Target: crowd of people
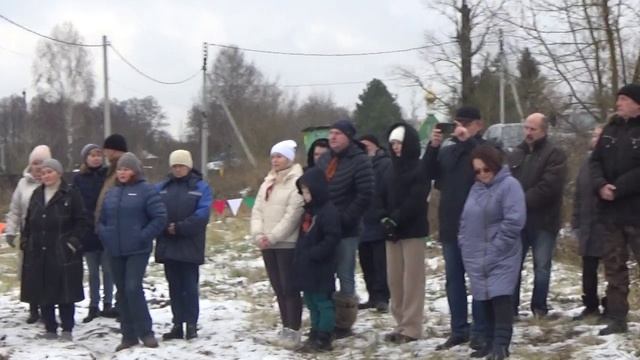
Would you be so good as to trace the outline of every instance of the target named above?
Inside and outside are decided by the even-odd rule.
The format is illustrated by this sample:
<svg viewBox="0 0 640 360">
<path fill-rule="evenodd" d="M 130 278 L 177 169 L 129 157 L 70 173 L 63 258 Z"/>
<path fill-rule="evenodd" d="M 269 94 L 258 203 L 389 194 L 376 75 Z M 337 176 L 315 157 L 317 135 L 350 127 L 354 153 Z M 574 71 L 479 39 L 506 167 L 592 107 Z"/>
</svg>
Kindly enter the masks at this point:
<svg viewBox="0 0 640 360">
<path fill-rule="evenodd" d="M 260 186 L 251 215 L 250 236 L 260 253 L 279 306 L 281 325 L 276 344 L 311 353 L 332 350 L 332 340 L 352 336 L 359 310 L 372 309 L 381 313 L 390 312 L 396 324 L 383 338 L 397 345 L 423 338 L 425 287 L 425 239 L 430 234 L 426 211 L 432 185 L 440 191 L 438 236 L 445 264 L 446 294 L 450 311 L 450 335 L 435 351 L 468 343 L 473 358 L 503 359 L 509 357 L 514 319 L 525 314 L 520 307 L 521 274 L 528 250 L 532 252 L 534 281 L 529 310 L 535 318 L 547 317 L 552 260 L 561 223 L 562 198 L 568 174 L 567 155 L 548 135 L 549 121 L 541 112 L 528 115 L 523 123 L 523 142 L 510 153 L 480 137 L 485 124 L 477 107 L 461 106 L 454 115 L 455 129 L 449 138 L 435 127 L 422 157 L 418 132 L 404 121 L 390 126 L 383 146 L 374 135 L 356 136 L 355 126 L 344 118 L 331 125 L 327 139 L 314 140 L 308 151 L 306 168 L 296 162 L 297 142 L 288 139 L 275 144 L 270 151 L 271 169 Z M 54 307 L 59 307 L 63 338 L 72 339 L 74 303 L 83 299 L 82 253 L 89 269 L 90 305 L 86 323 L 98 316 L 118 316 L 123 338 L 116 351 L 136 345 L 158 346 L 141 283 L 155 242 L 155 261 L 163 263 L 170 291 L 173 327 L 162 339 L 197 338 L 199 265 L 204 262 L 205 233 L 213 192 L 193 165 L 189 151 L 175 150 L 169 158 L 170 176 L 156 186 L 145 182 L 140 161 L 127 151 L 125 138 L 116 134 L 105 139 L 103 148 L 90 143 L 81 150 L 85 164 L 69 185 L 62 178 L 62 167 L 44 144 L 33 149 L 25 173 L 14 193 L 6 227 L 6 240 L 23 253 L 21 300 L 30 304 L 29 323 L 43 317 L 46 339 L 58 338 Z M 629 277 L 627 266 L 629 247 L 640 261 L 640 230 L 635 211 L 640 209 L 640 85 L 629 84 L 618 90 L 615 114 L 593 132 L 591 149 L 577 175 L 572 224 L 583 263 L 583 310 L 574 320 L 599 316 L 604 325 L 599 335 L 627 332 Z M 362 303 L 356 292 L 355 269 L 358 256 L 369 298 Z M 597 270 L 602 259 L 607 282 L 605 298 L 599 298 Z M 301 330 L 303 305 L 309 309 L 311 327 L 303 343 Z M 472 294 L 471 314 L 469 318 L 467 295 Z M 103 310 L 99 310 L 102 272 Z M 105 155 L 110 166 L 102 166 Z"/>
</svg>

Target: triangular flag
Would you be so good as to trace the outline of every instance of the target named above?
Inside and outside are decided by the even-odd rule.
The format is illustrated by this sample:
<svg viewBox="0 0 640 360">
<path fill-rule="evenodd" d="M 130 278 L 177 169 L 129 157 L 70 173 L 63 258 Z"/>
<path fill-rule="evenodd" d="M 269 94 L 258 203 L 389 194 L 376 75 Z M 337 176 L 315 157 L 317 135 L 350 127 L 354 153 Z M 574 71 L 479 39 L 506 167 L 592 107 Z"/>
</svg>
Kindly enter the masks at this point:
<svg viewBox="0 0 640 360">
<path fill-rule="evenodd" d="M 242 198 L 237 198 L 235 199 L 228 199 L 227 201 L 231 210 L 233 215 L 236 216 L 240 206 L 242 202 Z"/>
<path fill-rule="evenodd" d="M 225 208 L 225 204 L 226 204 L 224 200 L 215 200 L 213 204 L 213 207 L 216 212 L 218 215 L 222 215 L 224 212 Z"/>
<path fill-rule="evenodd" d="M 249 208 L 251 209 L 254 206 L 256 198 L 254 197 L 245 197 L 244 200 L 245 205 Z"/>
</svg>

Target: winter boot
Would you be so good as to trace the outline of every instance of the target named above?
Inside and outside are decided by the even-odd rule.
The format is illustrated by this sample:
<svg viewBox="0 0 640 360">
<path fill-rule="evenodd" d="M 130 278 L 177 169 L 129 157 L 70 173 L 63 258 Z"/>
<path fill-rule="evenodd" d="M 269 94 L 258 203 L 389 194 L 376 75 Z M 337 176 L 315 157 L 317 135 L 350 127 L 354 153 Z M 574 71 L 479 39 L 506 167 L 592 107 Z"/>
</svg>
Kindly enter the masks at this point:
<svg viewBox="0 0 640 360">
<path fill-rule="evenodd" d="M 197 324 L 191 324 L 187 323 L 186 328 L 186 334 L 185 339 L 188 340 L 193 339 L 198 337 L 197 330 Z"/>
<path fill-rule="evenodd" d="M 39 308 L 38 310 L 38 305 L 30 302 L 29 307 L 30 305 L 29 312 L 30 314 L 26 321 L 28 325 L 29 324 L 32 324 L 36 322 L 40 319 Z"/>
<path fill-rule="evenodd" d="M 110 303 L 105 303 L 103 307 L 103 312 L 102 310 L 101 315 L 102 317 L 111 318 L 118 318 L 119 316 L 119 311 L 114 307 L 112 307 Z"/>
<path fill-rule="evenodd" d="M 123 338 L 120 344 L 116 347 L 115 351 L 117 352 L 134 346 L 138 344 L 138 340 L 136 339 L 125 339 Z"/>
<path fill-rule="evenodd" d="M 494 346 L 492 351 L 486 359 L 491 360 L 501 360 L 505 359 L 509 357 L 509 352 L 506 347 L 502 346 Z"/>
<path fill-rule="evenodd" d="M 295 350 L 301 347 L 301 336 L 299 331 L 288 328 L 284 328 L 282 334 L 282 338 L 281 342 L 283 347 L 290 350 Z"/>
<path fill-rule="evenodd" d="M 142 337 L 141 340 L 144 346 L 150 348 L 157 348 L 158 346 L 158 342 L 153 333 L 150 334 Z"/>
<path fill-rule="evenodd" d="M 600 336 L 604 336 L 617 333 L 625 333 L 629 330 L 628 329 L 626 320 L 615 319 L 611 320 L 611 321 L 608 326 L 603 329 L 600 330 L 599 334 Z"/>
<path fill-rule="evenodd" d="M 83 319 L 83 323 L 88 323 L 92 321 L 94 319 L 98 317 L 99 317 L 100 312 L 98 308 L 96 307 L 89 307 L 89 311 L 87 316 Z"/>
<path fill-rule="evenodd" d="M 183 327 L 182 323 L 176 323 L 178 324 L 174 324 L 169 332 L 162 335 L 162 339 L 166 341 L 166 340 L 179 339 L 183 339 L 184 337 Z"/>
<path fill-rule="evenodd" d="M 327 332 L 318 332 L 316 337 L 312 344 L 312 348 L 314 352 L 324 352 L 333 350 L 332 344 L 332 337 L 331 333 Z M 357 310 L 357 300 L 354 306 Z"/>
<path fill-rule="evenodd" d="M 344 295 L 338 292 L 333 295 L 335 307 L 335 317 L 336 317 L 334 334 L 336 339 L 347 337 L 353 335 L 351 329 L 357 318 L 358 308 L 358 298 L 355 296 Z"/>
<path fill-rule="evenodd" d="M 73 340 L 72 332 L 70 331 L 62 331 L 60 336 L 60 340 L 65 341 L 67 341 L 72 342 Z"/>
</svg>

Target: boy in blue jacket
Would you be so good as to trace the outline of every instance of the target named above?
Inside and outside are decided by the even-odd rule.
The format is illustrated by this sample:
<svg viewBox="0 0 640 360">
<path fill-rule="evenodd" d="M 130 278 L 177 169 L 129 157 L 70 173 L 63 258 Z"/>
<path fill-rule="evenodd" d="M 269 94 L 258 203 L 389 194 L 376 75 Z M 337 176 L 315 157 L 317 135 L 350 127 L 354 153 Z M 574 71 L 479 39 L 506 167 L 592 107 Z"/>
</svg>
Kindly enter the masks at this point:
<svg viewBox="0 0 640 360">
<path fill-rule="evenodd" d="M 329 199 L 328 187 L 324 172 L 317 168 L 311 168 L 300 177 L 296 184 L 305 201 L 305 212 L 300 237 L 296 244 L 294 265 L 295 273 L 294 283 L 297 289 L 304 292 L 304 301 L 310 313 L 311 327 L 308 340 L 304 344 L 302 351 L 315 352 L 332 350 L 331 342 L 335 324 L 335 308 L 332 295 L 335 291 L 335 252 L 341 236 L 339 214 L 337 209 Z"/>
</svg>

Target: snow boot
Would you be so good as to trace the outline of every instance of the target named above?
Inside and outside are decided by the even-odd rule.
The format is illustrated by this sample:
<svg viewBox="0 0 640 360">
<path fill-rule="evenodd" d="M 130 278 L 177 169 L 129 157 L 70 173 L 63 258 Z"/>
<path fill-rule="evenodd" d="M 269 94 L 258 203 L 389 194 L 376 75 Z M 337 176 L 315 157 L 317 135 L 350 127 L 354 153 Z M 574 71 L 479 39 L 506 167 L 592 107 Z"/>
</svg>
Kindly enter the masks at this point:
<svg viewBox="0 0 640 360">
<path fill-rule="evenodd" d="M 185 339 L 188 340 L 193 339 L 198 337 L 197 330 L 197 324 L 191 324 L 187 323 L 186 328 L 186 334 Z"/>
<path fill-rule="evenodd" d="M 182 323 L 176 323 L 178 324 L 174 324 L 169 332 L 162 335 L 162 339 L 166 341 L 166 340 L 179 339 L 183 339 L 184 337 L 183 327 Z"/>
<path fill-rule="evenodd" d="M 99 317 L 100 312 L 98 308 L 96 307 L 89 307 L 89 311 L 87 316 L 82 320 L 84 324 L 85 323 L 88 323 L 92 321 L 94 319 L 98 317 Z"/>
<path fill-rule="evenodd" d="M 40 319 L 39 308 L 38 310 L 38 305 L 30 302 L 29 307 L 29 312 L 30 314 L 26 321 L 28 325 L 29 324 L 32 324 L 36 322 Z"/>
<path fill-rule="evenodd" d="M 336 339 L 347 337 L 353 335 L 351 329 L 357 318 L 359 301 L 357 297 L 355 296 L 344 295 L 338 292 L 335 292 L 333 297 L 335 306 L 335 319 L 336 317 L 334 333 Z"/>
</svg>

